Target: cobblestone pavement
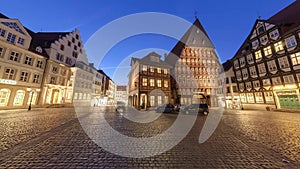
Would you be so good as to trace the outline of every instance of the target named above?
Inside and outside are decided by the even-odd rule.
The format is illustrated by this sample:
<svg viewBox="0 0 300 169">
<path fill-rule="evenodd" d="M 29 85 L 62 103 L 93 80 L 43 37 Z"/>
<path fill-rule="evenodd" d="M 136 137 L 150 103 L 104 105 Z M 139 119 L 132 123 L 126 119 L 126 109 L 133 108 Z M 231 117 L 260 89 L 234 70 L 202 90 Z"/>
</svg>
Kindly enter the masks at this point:
<svg viewBox="0 0 300 169">
<path fill-rule="evenodd" d="M 186 138 L 176 146 L 170 150 L 157 156 L 145 158 L 127 158 L 118 156 L 105 151 L 94 143 L 83 131 L 78 121 L 74 112 L 70 109 L 54 109 L 49 110 L 26 112 L 0 113 L 1 145 L 4 139 L 6 147 L 1 149 L 0 158 L 0 168 L 300 168 L 299 151 L 299 119 L 300 114 L 271 112 L 237 111 L 226 112 L 218 127 L 209 140 L 202 144 L 198 143 L 199 134 L 207 117 L 199 115 L 194 126 Z M 143 124 L 136 124 L 125 119 L 111 109 L 105 113 L 105 117 L 111 126 L 126 135 L 137 137 L 149 137 L 160 133 L 167 129 L 173 123 L 176 118 L 176 114 L 164 114 L 158 119 L 151 123 Z"/>
</svg>

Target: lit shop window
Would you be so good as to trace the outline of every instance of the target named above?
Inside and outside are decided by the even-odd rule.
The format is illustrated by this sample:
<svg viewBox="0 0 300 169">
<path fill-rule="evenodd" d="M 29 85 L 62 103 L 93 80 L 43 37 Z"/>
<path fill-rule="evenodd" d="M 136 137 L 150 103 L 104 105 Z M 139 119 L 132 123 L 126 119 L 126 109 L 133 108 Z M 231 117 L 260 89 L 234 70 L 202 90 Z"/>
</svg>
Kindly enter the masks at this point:
<svg viewBox="0 0 300 169">
<path fill-rule="evenodd" d="M 23 104 L 24 99 L 25 95 L 25 91 L 23 90 L 19 90 L 16 92 L 16 96 L 15 96 L 13 105 L 16 106 L 22 106 Z"/>
<path fill-rule="evenodd" d="M 255 95 L 256 103 L 263 103 L 264 101 L 263 102 L 263 97 L 262 92 L 256 92 Z"/>
<path fill-rule="evenodd" d="M 29 96 L 27 104 L 28 106 L 30 104 L 31 98 L 32 96 L 32 100 L 31 104 L 34 105 L 36 104 L 37 94 L 37 92 L 33 92 L 33 93 L 32 95 L 32 91 L 29 95 Z"/>
<path fill-rule="evenodd" d="M 162 96 L 157 96 L 158 101 L 158 105 L 161 105 L 162 103 Z"/>
<path fill-rule="evenodd" d="M 274 102 L 273 93 L 271 92 L 264 92 L 266 102 L 269 103 L 273 103 Z"/>
<path fill-rule="evenodd" d="M 254 103 L 254 98 L 253 93 L 247 93 L 247 99 L 249 103 Z"/>
<path fill-rule="evenodd" d="M 165 103 L 169 103 L 168 98 L 170 97 L 166 96 L 165 95 L 165 99 L 164 97 L 165 101 L 164 99 Z"/>
<path fill-rule="evenodd" d="M 150 96 L 150 104 L 151 106 L 155 106 L 155 96 Z"/>
<path fill-rule="evenodd" d="M 278 42 L 274 44 L 275 50 L 277 52 L 278 52 L 284 49 L 281 41 L 279 42 Z"/>
<path fill-rule="evenodd" d="M 10 92 L 12 92 L 8 89 L 1 89 L 0 92 L 0 106 L 7 106 L 8 101 L 10 96 Z"/>
</svg>

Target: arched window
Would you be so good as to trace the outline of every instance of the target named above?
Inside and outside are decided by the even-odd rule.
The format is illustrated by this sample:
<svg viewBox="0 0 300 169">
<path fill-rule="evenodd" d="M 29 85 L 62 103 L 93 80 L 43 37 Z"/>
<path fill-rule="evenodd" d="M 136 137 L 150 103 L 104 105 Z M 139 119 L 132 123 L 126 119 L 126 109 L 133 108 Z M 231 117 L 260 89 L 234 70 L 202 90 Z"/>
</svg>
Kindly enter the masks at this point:
<svg viewBox="0 0 300 169">
<path fill-rule="evenodd" d="M 11 91 L 8 89 L 1 89 L 0 92 L 0 107 L 5 106 L 7 106 Z"/>
<path fill-rule="evenodd" d="M 36 105 L 37 96 L 37 92 L 33 91 L 31 92 L 30 91 L 29 97 L 27 103 L 27 105 L 29 105 L 31 101 L 31 105 Z M 32 101 L 31 99 L 32 96 Z M 33 95 L 32 93 L 33 92 Z"/>
<path fill-rule="evenodd" d="M 16 106 L 22 106 L 23 104 L 24 99 L 25 95 L 25 91 L 23 90 L 18 90 L 16 93 L 14 100 L 14 101 L 13 105 Z"/>
</svg>

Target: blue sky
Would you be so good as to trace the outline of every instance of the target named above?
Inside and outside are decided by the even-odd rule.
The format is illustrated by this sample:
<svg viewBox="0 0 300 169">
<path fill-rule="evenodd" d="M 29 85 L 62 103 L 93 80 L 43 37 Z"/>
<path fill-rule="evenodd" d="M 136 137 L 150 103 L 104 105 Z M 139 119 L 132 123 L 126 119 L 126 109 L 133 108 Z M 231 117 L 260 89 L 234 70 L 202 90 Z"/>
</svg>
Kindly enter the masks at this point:
<svg viewBox="0 0 300 169">
<path fill-rule="evenodd" d="M 76 28 L 80 30 L 83 41 L 86 42 L 92 34 L 100 28 L 112 21 L 126 15 L 143 12 L 162 12 L 178 16 L 191 22 L 195 20 L 195 11 L 197 11 L 197 15 L 214 44 L 221 60 L 223 62 L 232 57 L 236 52 L 249 33 L 256 19 L 261 15 L 261 19 L 267 19 L 285 7 L 295 1 L 293 0 L 286 0 L 282 1 L 266 0 L 239 1 L 235 0 L 211 0 L 207 1 L 195 0 L 164 0 L 151 0 L 146 1 L 136 0 L 115 0 L 105 1 L 101 0 L 97 1 L 87 0 L 58 0 L 44 1 L 28 0 L 24 1 L 20 0 L 1 0 L 0 12 L 11 18 L 18 18 L 23 25 L 36 32 L 43 31 L 57 32 L 66 31 L 71 31 Z M 114 72 L 113 68 L 117 66 L 122 62 L 124 58 L 130 55 L 146 48 L 156 48 L 163 49 L 168 51 L 174 47 L 176 40 L 167 37 L 155 35 L 145 35 L 141 36 L 135 36 L 127 39 L 117 44 L 105 57 L 100 66 L 108 75 L 113 76 Z M 123 83 L 124 79 L 118 82 Z"/>
</svg>

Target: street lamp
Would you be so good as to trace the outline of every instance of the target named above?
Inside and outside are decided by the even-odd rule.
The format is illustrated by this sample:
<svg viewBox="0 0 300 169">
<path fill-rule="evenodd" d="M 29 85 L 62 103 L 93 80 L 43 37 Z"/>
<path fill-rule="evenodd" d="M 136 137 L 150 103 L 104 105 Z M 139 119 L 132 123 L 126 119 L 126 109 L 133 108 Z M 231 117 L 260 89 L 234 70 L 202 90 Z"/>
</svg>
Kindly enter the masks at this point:
<svg viewBox="0 0 300 169">
<path fill-rule="evenodd" d="M 31 88 L 27 88 L 27 91 L 30 93 L 32 91 L 29 105 L 28 110 L 29 112 L 31 109 L 32 101 L 34 93 Z M 36 92 L 40 92 L 40 89 L 36 89 Z"/>
</svg>

